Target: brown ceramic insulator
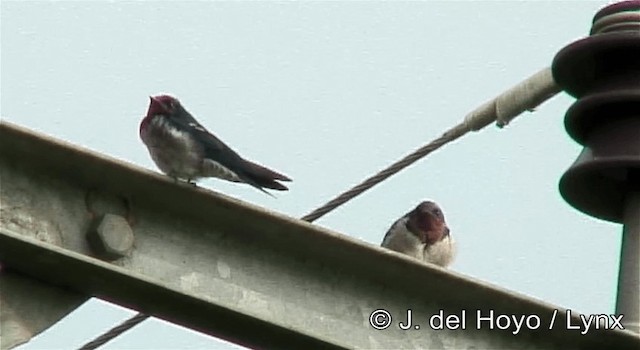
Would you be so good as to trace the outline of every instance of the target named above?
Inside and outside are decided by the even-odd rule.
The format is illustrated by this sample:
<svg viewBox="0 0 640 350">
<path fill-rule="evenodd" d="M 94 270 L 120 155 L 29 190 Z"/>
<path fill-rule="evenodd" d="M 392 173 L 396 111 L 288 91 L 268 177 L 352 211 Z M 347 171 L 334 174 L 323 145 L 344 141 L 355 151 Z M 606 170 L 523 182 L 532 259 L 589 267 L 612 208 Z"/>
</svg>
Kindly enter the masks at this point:
<svg viewBox="0 0 640 350">
<path fill-rule="evenodd" d="M 618 223 L 622 223 L 625 199 L 630 192 L 640 189 L 640 0 L 618 3 L 604 8 L 595 15 L 590 36 L 575 42 L 562 49 L 554 59 L 552 67 L 554 79 L 566 92 L 578 99 L 569 109 L 565 117 L 565 126 L 569 135 L 585 147 L 579 157 L 561 178 L 559 187 L 563 198 L 576 209 L 598 218 Z"/>
</svg>

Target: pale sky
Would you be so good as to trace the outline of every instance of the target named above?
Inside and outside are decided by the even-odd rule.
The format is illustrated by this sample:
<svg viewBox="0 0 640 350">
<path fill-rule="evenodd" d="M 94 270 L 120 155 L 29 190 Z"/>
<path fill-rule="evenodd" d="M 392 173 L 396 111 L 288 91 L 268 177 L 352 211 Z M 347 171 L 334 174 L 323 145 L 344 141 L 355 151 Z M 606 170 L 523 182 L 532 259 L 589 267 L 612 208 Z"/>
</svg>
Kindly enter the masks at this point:
<svg viewBox="0 0 640 350">
<path fill-rule="evenodd" d="M 559 49 L 588 34 L 593 15 L 609 1 L 543 2 L 286 2 L 127 2 L 123 1 L 69 2 L 25 2 L 4 0 L 1 5 L 1 115 L 3 119 L 146 168 L 156 169 L 138 135 L 138 125 L 148 105 L 149 95 L 167 92 L 179 98 L 202 124 L 243 155 L 293 177 L 290 191 L 271 198 L 248 186 L 207 179 L 199 185 L 298 218 L 458 124 L 468 112 L 551 63 Z M 558 180 L 583 149 L 566 135 L 562 118 L 574 99 L 563 93 L 501 130 L 492 125 L 445 147 L 321 219 L 316 224 L 377 245 L 392 222 L 426 198 L 437 201 L 442 208 L 458 245 L 458 255 L 452 270 L 546 302 L 585 313 L 614 313 L 621 226 L 591 218 L 568 205 L 558 193 Z M 129 317 L 135 312 L 93 299 L 19 350 L 76 348 Z M 238 347 L 163 321 L 149 320 L 103 347 L 107 349 L 233 349 Z"/>
</svg>

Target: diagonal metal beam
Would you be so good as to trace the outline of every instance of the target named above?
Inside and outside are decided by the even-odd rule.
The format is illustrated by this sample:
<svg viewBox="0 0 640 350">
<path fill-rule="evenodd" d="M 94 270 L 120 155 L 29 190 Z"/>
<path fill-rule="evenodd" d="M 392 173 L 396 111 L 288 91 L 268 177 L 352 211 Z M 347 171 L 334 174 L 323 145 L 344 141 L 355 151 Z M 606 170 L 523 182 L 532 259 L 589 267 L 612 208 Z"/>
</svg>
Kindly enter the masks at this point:
<svg viewBox="0 0 640 350">
<path fill-rule="evenodd" d="M 64 289 L 3 269 L 0 273 L 0 350 L 10 349 L 26 342 L 36 335 L 44 331 L 65 317 L 88 299 L 86 295 Z"/>
<path fill-rule="evenodd" d="M 593 331 L 567 330 L 567 325 L 580 325 L 577 313 L 568 318 L 563 310 L 554 316 L 554 307 L 406 257 L 334 232 L 203 189 L 180 185 L 152 172 L 0 122 L 0 195 L 3 220 L 0 220 L 0 261 L 14 270 L 47 283 L 101 298 L 216 336 L 251 347 L 266 348 L 416 348 L 567 349 L 638 348 L 640 339 L 628 331 Z M 111 214 L 119 224 L 103 230 L 103 234 L 121 237 L 133 234 L 132 250 L 123 245 L 122 255 L 101 255 L 87 242 L 86 231 L 96 232 L 96 221 L 105 214 Z M 494 318 L 501 314 L 539 318 L 537 329 L 520 328 L 491 329 L 489 320 L 482 321 L 478 330 L 478 310 L 484 318 L 493 310 Z M 464 315 L 466 330 L 435 330 L 429 327 L 428 318 L 442 310 L 447 315 Z M 369 323 L 373 310 L 384 309 L 393 316 L 392 325 L 384 330 L 374 329 Z M 401 330 L 399 322 L 406 318 L 408 307 L 412 310 L 413 324 L 410 330 Z M 39 223 L 42 229 L 34 230 L 32 225 L 7 225 L 11 222 Z M 44 236 L 57 238 L 42 242 Z M 115 259 L 105 262 L 96 257 Z"/>
<path fill-rule="evenodd" d="M 19 264 L 22 272 L 61 287 L 71 287 L 89 295 L 95 295 L 122 305 L 148 311 L 152 315 L 164 316 L 166 320 L 191 326 L 196 330 L 233 339 L 241 345 L 280 348 L 284 343 L 288 348 L 327 349 L 339 348 L 322 340 L 227 308 L 219 304 L 211 303 L 204 298 L 189 294 L 150 279 L 138 273 L 133 273 L 124 268 L 46 243 L 0 228 L 0 244 L 2 248 L 2 260 L 11 264 Z M 244 342 L 246 332 L 251 332 L 250 340 Z M 23 259 L 26 255 L 34 259 Z"/>
</svg>

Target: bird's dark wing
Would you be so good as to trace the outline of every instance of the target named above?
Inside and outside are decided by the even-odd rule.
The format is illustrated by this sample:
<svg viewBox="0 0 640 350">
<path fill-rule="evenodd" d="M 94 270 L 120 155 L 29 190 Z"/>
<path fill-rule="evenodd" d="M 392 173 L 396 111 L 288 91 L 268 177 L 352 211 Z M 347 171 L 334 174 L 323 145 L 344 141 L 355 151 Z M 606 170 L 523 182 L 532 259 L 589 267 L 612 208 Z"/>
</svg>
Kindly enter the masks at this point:
<svg viewBox="0 0 640 350">
<path fill-rule="evenodd" d="M 186 110 L 179 118 L 171 118 L 169 119 L 172 125 L 179 130 L 187 132 L 200 144 L 204 146 L 204 155 L 205 157 L 216 161 L 233 171 L 241 164 L 242 158 L 234 151 L 214 135 L 212 134 L 192 117 Z"/>
<path fill-rule="evenodd" d="M 170 118 L 177 128 L 181 130 L 188 131 L 203 147 L 204 157 L 213 160 L 235 173 L 241 180 L 263 191 L 263 187 L 278 190 L 288 190 L 287 187 L 277 182 L 276 180 L 285 181 L 291 181 L 288 177 L 266 168 L 262 166 L 244 159 L 237 153 L 205 128 L 192 117 L 188 112 L 184 111 L 181 118 Z"/>
</svg>

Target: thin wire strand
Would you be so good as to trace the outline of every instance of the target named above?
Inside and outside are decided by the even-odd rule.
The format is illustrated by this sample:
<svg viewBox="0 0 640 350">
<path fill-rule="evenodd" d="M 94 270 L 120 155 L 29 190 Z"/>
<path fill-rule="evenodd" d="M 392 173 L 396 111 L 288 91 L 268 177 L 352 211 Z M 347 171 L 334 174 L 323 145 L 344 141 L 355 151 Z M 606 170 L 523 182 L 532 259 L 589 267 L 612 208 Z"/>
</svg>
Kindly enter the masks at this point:
<svg viewBox="0 0 640 350">
<path fill-rule="evenodd" d="M 141 313 L 139 313 L 134 316 L 128 319 L 117 326 L 112 328 L 95 339 L 83 345 L 79 350 L 92 350 L 97 348 L 105 344 L 125 332 L 134 327 L 138 324 L 149 318 L 151 316 Z"/>
<path fill-rule="evenodd" d="M 385 169 L 370 177 L 349 190 L 339 195 L 322 206 L 301 218 L 301 220 L 312 222 L 321 217 L 371 188 L 407 167 L 422 158 L 446 144 L 464 135 L 469 131 L 467 125 L 463 123 L 451 129 L 435 140 L 411 153 L 402 159 L 394 163 Z"/>
</svg>

